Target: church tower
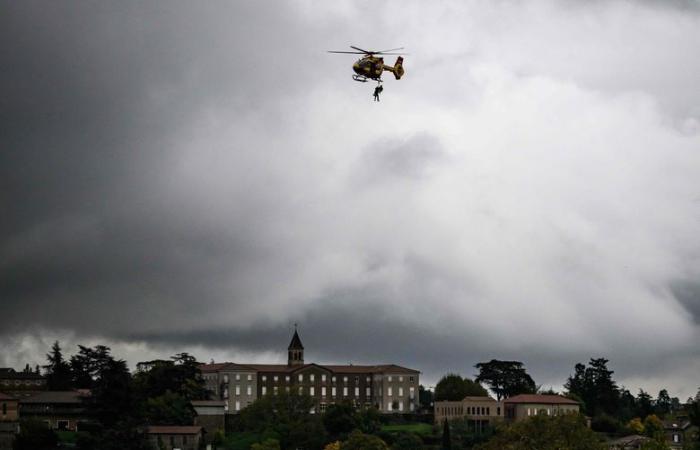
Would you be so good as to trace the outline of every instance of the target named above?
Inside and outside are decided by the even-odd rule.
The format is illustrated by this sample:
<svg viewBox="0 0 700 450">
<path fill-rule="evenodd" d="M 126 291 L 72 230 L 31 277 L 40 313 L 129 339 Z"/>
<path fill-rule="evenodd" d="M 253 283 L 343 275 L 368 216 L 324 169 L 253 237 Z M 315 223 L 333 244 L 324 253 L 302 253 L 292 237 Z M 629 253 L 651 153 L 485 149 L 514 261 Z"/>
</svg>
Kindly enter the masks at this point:
<svg viewBox="0 0 700 450">
<path fill-rule="evenodd" d="M 297 332 L 296 325 L 295 326 L 295 331 L 292 339 L 289 345 L 288 350 L 288 366 L 304 365 L 304 348 Z"/>
</svg>

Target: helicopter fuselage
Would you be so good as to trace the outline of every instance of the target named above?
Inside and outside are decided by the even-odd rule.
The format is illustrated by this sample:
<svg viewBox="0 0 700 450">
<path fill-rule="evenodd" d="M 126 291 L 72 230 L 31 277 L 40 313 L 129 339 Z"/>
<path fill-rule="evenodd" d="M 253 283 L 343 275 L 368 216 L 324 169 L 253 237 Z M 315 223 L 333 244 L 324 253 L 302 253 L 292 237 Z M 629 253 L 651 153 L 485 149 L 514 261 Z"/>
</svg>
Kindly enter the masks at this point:
<svg viewBox="0 0 700 450">
<path fill-rule="evenodd" d="M 353 64 L 353 69 L 356 74 L 360 76 L 376 80 L 380 79 L 384 68 L 384 63 L 383 58 L 370 56 L 362 58 Z"/>
<path fill-rule="evenodd" d="M 395 78 L 398 80 L 404 75 L 403 62 L 403 57 L 398 57 L 394 66 L 385 65 L 382 57 L 377 57 L 372 55 L 368 55 L 355 62 L 353 68 L 355 75 L 352 76 L 355 81 L 365 82 L 370 79 L 380 82 L 383 71 L 388 71 L 394 74 Z"/>
</svg>

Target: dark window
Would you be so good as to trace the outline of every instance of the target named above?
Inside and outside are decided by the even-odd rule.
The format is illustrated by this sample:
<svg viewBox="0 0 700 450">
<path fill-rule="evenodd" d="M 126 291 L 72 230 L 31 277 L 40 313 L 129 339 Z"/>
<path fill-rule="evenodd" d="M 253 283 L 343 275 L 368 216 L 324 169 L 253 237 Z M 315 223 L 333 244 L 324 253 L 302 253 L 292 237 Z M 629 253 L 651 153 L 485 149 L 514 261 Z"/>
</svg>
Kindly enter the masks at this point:
<svg viewBox="0 0 700 450">
<path fill-rule="evenodd" d="M 4 403 L 2 405 L 2 413 L 3 415 L 7 415 L 7 405 L 8 404 Z"/>
</svg>

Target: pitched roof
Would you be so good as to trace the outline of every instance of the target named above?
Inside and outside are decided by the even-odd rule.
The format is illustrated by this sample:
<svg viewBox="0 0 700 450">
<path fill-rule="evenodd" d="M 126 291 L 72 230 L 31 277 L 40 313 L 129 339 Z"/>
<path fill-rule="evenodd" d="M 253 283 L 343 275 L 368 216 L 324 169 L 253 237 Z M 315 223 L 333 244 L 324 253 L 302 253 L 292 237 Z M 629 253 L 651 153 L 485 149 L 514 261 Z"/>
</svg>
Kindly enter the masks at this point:
<svg viewBox="0 0 700 450">
<path fill-rule="evenodd" d="M 81 404 L 85 398 L 89 396 L 89 393 L 78 391 L 43 391 L 29 397 L 20 399 L 20 403 L 51 403 L 74 404 Z"/>
<path fill-rule="evenodd" d="M 207 406 L 219 406 L 224 407 L 227 403 L 223 400 L 192 400 L 191 403 L 193 407 L 198 407 L 198 406 L 202 407 Z"/>
<path fill-rule="evenodd" d="M 243 365 L 231 362 L 222 362 L 224 363 L 204 364 L 200 364 L 199 368 L 201 372 L 217 372 L 225 370 L 250 370 L 253 368 L 248 365 Z"/>
<path fill-rule="evenodd" d="M 525 403 L 544 404 L 567 404 L 578 405 L 580 402 L 558 395 L 527 394 L 523 394 L 505 399 L 503 403 L 516 403 L 521 404 Z"/>
<path fill-rule="evenodd" d="M 147 434 L 197 434 L 201 432 L 202 427 L 198 426 L 149 426 L 147 429 Z"/>
<path fill-rule="evenodd" d="M 476 402 L 496 402 L 496 400 L 489 396 L 466 396 L 463 400 L 463 401 Z"/>
<path fill-rule="evenodd" d="M 17 399 L 13 397 L 8 395 L 1 392 L 0 393 L 0 400 L 17 400 Z"/>
<path fill-rule="evenodd" d="M 302 344 L 296 329 L 295 330 L 295 331 L 291 341 L 289 345 L 288 350 L 294 350 L 292 349 L 299 350 L 303 350 L 304 348 Z"/>
</svg>

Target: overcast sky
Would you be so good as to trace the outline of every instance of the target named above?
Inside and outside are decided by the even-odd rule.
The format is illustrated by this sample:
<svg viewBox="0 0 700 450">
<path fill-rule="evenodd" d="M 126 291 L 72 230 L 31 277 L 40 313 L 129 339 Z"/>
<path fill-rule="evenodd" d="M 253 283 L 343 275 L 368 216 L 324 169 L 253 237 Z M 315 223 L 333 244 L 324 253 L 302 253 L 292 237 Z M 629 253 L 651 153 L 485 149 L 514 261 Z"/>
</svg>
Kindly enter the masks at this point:
<svg viewBox="0 0 700 450">
<path fill-rule="evenodd" d="M 538 384 L 560 388 L 576 363 L 607 356 L 618 381 L 636 393 L 640 386 L 655 395 L 662 386 L 683 400 L 700 387 L 700 4 L 696 1 L 484 1 L 308 2 L 0 2 L 0 367 L 42 362 L 50 344 L 58 338 L 70 355 L 78 344 L 106 344 L 130 363 L 187 350 L 203 361 L 284 362 L 293 322 L 298 322 L 308 362 L 396 363 L 421 370 L 426 385 L 450 370 L 473 376 L 475 363 L 493 358 L 522 360 Z M 373 49 L 406 46 L 405 77 L 398 82 L 388 73 L 380 103 L 372 102 L 373 83 L 356 83 L 351 78 L 354 55 L 332 55 L 325 50 L 348 50 L 348 44 Z"/>
</svg>

